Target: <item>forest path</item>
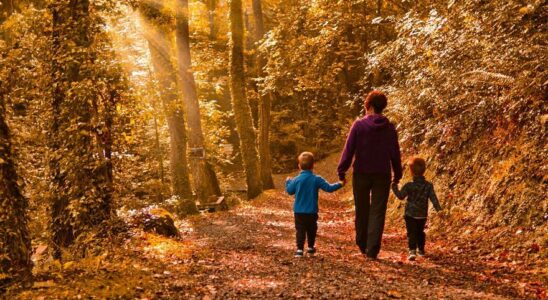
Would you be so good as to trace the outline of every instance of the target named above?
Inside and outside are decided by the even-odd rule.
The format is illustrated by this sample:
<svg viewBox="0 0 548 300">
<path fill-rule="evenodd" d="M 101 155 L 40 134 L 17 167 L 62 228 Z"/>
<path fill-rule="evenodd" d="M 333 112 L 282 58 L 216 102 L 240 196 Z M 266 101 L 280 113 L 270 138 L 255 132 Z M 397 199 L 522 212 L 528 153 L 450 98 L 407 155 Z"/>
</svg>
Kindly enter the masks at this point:
<svg viewBox="0 0 548 300">
<path fill-rule="evenodd" d="M 472 252 L 461 251 L 461 244 L 438 238 L 427 239 L 427 257 L 410 263 L 406 257 L 406 241 L 403 220 L 387 221 L 381 252 L 378 261 L 366 261 L 359 253 L 354 243 L 353 210 L 350 186 L 331 194 L 321 192 L 319 228 L 317 243 L 318 254 L 314 257 L 294 258 L 295 236 L 292 208 L 293 199 L 283 191 L 284 176 L 276 176 L 276 190 L 265 191 L 258 199 L 244 202 L 228 211 L 194 216 L 176 222 L 182 234 L 178 239 L 168 238 L 138 230 L 132 230 L 129 238 L 105 245 L 103 254 L 65 262 L 60 270 L 61 264 L 47 261 L 35 268 L 35 282 L 32 289 L 20 290 L 16 289 L 4 295 L 0 295 L 0 299 L 196 299 L 204 300 L 219 299 L 298 299 L 505 299 L 535 297 L 535 290 L 543 285 L 538 281 L 531 282 L 527 275 L 531 270 L 526 266 L 519 271 L 499 262 L 485 261 L 482 248 Z M 330 174 L 330 164 L 317 165 L 319 174 Z M 536 296 L 543 299 L 543 290 Z M 534 291 L 525 293 L 527 287 Z"/>
<path fill-rule="evenodd" d="M 475 257 L 455 257 L 447 247 L 452 246 L 440 242 L 427 244 L 428 257 L 414 262 L 407 262 L 405 233 L 401 224 L 388 224 L 383 237 L 383 246 L 378 261 L 367 261 L 359 254 L 354 243 L 353 210 L 348 197 L 349 187 L 340 192 L 332 194 L 321 193 L 320 200 L 319 234 L 317 241 L 318 254 L 314 257 L 294 258 L 294 231 L 292 207 L 292 199 L 282 191 L 283 182 L 281 176 L 277 181 L 278 189 L 265 192 L 261 197 L 232 210 L 193 219 L 192 226 L 194 231 L 185 238 L 187 243 L 192 243 L 195 250 L 183 264 L 174 263 L 166 274 L 170 274 L 162 284 L 171 294 L 162 296 L 192 299 L 302 298 L 321 299 L 383 299 L 387 298 L 420 299 L 505 299 L 517 294 L 513 283 L 499 279 L 489 278 L 482 273 L 488 269 Z M 172 277 L 184 273 L 188 276 L 174 281 Z"/>
</svg>

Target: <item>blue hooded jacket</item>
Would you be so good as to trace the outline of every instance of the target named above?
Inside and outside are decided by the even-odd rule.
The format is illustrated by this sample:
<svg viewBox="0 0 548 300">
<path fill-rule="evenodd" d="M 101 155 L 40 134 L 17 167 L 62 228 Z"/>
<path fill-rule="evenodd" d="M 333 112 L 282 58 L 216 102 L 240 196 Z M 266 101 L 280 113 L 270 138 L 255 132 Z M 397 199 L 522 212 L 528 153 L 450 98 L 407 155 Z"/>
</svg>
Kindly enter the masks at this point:
<svg viewBox="0 0 548 300">
<path fill-rule="evenodd" d="M 295 195 L 295 199 L 293 207 L 294 213 L 313 214 L 318 213 L 318 194 L 320 189 L 327 192 L 334 192 L 342 187 L 341 183 L 330 184 L 322 177 L 314 174 L 311 170 L 304 170 L 296 177 L 291 179 L 286 182 L 286 192 L 290 195 Z"/>
</svg>

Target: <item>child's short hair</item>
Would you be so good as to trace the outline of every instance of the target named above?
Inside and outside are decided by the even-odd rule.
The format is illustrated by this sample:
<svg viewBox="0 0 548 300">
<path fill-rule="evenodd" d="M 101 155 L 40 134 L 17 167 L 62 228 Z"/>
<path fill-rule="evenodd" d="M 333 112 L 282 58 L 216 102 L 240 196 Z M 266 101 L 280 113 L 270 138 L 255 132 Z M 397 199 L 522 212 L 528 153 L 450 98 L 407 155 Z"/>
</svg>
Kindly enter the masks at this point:
<svg viewBox="0 0 548 300">
<path fill-rule="evenodd" d="M 409 161 L 409 167 L 413 176 L 420 176 L 424 175 L 426 168 L 426 163 L 424 159 L 419 157 L 412 157 Z"/>
<path fill-rule="evenodd" d="M 314 164 L 314 157 L 313 153 L 309 152 L 304 152 L 300 154 L 298 158 L 298 163 L 301 170 L 310 170 L 313 168 Z"/>
</svg>

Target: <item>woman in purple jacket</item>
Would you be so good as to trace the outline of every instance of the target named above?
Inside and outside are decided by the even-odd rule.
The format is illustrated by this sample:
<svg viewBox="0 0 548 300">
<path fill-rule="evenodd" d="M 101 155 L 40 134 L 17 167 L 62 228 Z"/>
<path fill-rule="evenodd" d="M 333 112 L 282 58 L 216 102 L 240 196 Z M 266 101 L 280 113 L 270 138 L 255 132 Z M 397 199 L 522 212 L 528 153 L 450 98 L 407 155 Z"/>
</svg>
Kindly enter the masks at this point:
<svg viewBox="0 0 548 300">
<path fill-rule="evenodd" d="M 382 113 L 387 105 L 387 98 L 381 91 L 371 91 L 365 99 L 366 116 L 354 122 L 350 130 L 338 167 L 338 174 L 341 181 L 345 182 L 345 174 L 353 161 L 353 190 L 355 205 L 355 219 L 356 243 L 360 249 L 361 253 L 372 259 L 376 259 L 380 249 L 391 182 L 398 183 L 402 176 L 400 151 L 397 134 L 395 127 Z M 391 169 L 394 174 L 392 178 Z"/>
</svg>

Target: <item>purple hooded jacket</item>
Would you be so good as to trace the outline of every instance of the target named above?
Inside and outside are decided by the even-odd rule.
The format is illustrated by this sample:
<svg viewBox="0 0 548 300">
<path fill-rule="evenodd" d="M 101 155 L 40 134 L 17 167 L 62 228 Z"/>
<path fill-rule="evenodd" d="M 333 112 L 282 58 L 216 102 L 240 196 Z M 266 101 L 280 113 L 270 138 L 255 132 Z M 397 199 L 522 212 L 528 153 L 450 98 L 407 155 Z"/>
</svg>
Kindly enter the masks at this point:
<svg viewBox="0 0 548 300">
<path fill-rule="evenodd" d="M 402 171 L 400 151 L 397 133 L 394 125 L 383 115 L 376 114 L 374 115 L 368 115 L 354 122 L 351 128 L 337 170 L 340 181 L 345 179 L 345 174 L 354 160 L 353 168 L 355 173 L 380 173 L 391 174 L 391 168 L 393 171 L 393 182 L 398 183 L 402 176 Z"/>
</svg>

